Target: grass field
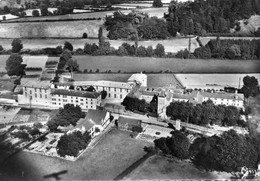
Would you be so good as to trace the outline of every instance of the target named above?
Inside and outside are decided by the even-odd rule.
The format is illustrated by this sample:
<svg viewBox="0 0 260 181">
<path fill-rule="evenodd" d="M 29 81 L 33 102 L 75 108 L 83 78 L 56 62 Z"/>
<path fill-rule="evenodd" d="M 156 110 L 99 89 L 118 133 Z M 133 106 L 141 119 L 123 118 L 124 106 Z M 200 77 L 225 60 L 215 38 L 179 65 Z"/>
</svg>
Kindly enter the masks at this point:
<svg viewBox="0 0 260 181">
<path fill-rule="evenodd" d="M 184 59 L 162 58 L 153 58 L 147 57 L 143 58 L 137 57 L 130 57 L 108 56 L 74 56 L 78 63 L 81 70 L 88 69 L 94 71 L 98 69 L 102 72 L 109 70 L 113 72 L 118 72 L 119 70 L 122 72 L 152 72 L 150 71 L 158 72 L 162 70 L 163 72 L 168 70 L 174 73 L 259 73 L 260 67 L 260 61 L 254 60 L 256 61 L 234 60 L 218 60 L 210 59 L 212 60 L 194 59 Z"/>
<path fill-rule="evenodd" d="M 110 132 L 92 149 L 86 150 L 77 161 L 73 162 L 55 158 L 48 157 L 37 154 L 26 152 L 21 152 L 14 156 L 4 163 L 0 165 L 0 180 L 43 180 L 43 175 L 49 174 L 63 170 L 68 170 L 67 174 L 60 176 L 65 180 L 111 180 L 113 179 L 137 160 L 141 158 L 145 153 L 143 147 L 148 143 L 141 142 L 130 137 L 130 133 L 114 129 Z M 22 177 L 22 171 L 24 171 L 24 177 Z"/>
<path fill-rule="evenodd" d="M 3 38 L 33 38 L 50 37 L 77 38 L 77 37 L 81 38 L 83 34 L 83 33 L 87 33 L 89 37 L 97 37 L 99 26 L 103 25 L 103 20 L 91 20 L 89 21 L 66 21 L 44 22 L 37 22 L 15 23 L 5 23 L 1 24 L 0 29 L 0 37 Z"/>
<path fill-rule="evenodd" d="M 190 88 L 213 89 L 222 89 L 225 87 L 229 87 L 229 86 L 237 88 L 240 84 L 240 89 L 243 85 L 243 78 L 248 75 L 250 76 L 254 76 L 255 77 L 260 81 L 260 69 L 258 74 L 176 74 L 176 77 L 182 82 L 185 87 Z M 219 86 L 206 86 L 206 84 L 216 84 Z M 240 78 L 240 82 L 239 84 L 239 80 Z"/>
<path fill-rule="evenodd" d="M 206 172 L 199 170 L 190 163 L 181 161 L 177 159 L 171 159 L 164 157 L 155 155 L 151 157 L 142 164 L 131 173 L 122 179 L 125 180 L 176 180 L 180 180 L 193 179 L 191 180 L 208 179 L 210 180 L 215 179 L 230 179 L 230 175 L 228 174 L 223 173 L 221 174 Z"/>
</svg>

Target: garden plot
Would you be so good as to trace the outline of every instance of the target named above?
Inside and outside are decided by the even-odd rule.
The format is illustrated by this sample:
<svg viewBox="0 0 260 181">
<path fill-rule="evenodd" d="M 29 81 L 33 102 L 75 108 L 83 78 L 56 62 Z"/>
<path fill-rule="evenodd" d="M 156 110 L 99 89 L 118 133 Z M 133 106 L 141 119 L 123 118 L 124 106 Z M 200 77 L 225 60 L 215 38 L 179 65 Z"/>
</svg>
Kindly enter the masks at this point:
<svg viewBox="0 0 260 181">
<path fill-rule="evenodd" d="M 15 116 L 19 111 L 21 108 L 16 107 L 12 107 L 8 109 L 5 108 L 5 106 L 0 106 L 0 124 L 7 123 L 8 123 L 12 122 Z"/>
<path fill-rule="evenodd" d="M 60 138 L 64 133 L 50 133 L 44 137 L 42 141 L 41 139 L 30 145 L 26 150 L 26 151 L 30 151 L 30 152 L 42 154 L 46 156 L 54 156 L 59 157 L 58 153 L 57 155 L 57 151 L 56 147 Z"/>
</svg>

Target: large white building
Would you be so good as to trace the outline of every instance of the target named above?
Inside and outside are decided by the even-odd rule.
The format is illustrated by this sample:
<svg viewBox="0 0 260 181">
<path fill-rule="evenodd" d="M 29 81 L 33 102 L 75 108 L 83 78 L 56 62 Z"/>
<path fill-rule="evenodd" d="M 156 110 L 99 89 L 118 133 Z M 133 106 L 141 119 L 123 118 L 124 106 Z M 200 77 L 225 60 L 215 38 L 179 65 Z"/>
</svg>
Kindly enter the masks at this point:
<svg viewBox="0 0 260 181">
<path fill-rule="evenodd" d="M 63 107 L 66 104 L 71 104 L 80 106 L 83 110 L 94 109 L 101 105 L 101 94 L 98 92 L 79 91 L 75 90 L 70 90 L 53 88 L 50 82 L 48 81 L 29 81 L 22 85 L 22 94 L 18 96 L 18 104 L 30 106 L 42 107 L 55 108 Z"/>
</svg>

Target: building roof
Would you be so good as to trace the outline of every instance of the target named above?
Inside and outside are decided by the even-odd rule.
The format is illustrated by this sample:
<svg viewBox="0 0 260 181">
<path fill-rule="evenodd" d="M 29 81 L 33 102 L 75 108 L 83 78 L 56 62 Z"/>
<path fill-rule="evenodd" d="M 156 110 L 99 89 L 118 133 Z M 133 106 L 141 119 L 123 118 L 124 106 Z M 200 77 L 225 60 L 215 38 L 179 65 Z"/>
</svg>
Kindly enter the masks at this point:
<svg viewBox="0 0 260 181">
<path fill-rule="evenodd" d="M 213 98 L 226 99 L 230 99 L 235 100 L 244 101 L 244 95 L 242 94 L 232 93 L 222 92 L 218 92 L 212 93 L 208 92 L 200 91 L 200 94 L 204 97 Z"/>
<path fill-rule="evenodd" d="M 118 88 L 131 89 L 131 87 L 128 83 L 124 82 L 109 81 L 101 80 L 96 82 L 92 85 L 95 86 L 102 86 L 107 87 Z"/>
<path fill-rule="evenodd" d="M 141 126 L 141 122 L 143 121 L 140 120 L 131 118 L 120 116 L 118 119 L 118 123 L 123 124 L 129 124 L 139 126 Z"/>
<path fill-rule="evenodd" d="M 41 88 L 47 89 L 49 88 L 51 84 L 50 81 L 41 81 L 33 79 L 28 79 L 31 81 L 21 82 L 21 85 L 24 87 Z"/>
<path fill-rule="evenodd" d="M 78 97 L 93 98 L 95 99 L 99 97 L 101 94 L 97 92 L 80 91 L 73 90 L 57 89 L 52 89 L 51 94 L 62 95 L 73 96 Z"/>
<path fill-rule="evenodd" d="M 95 124 L 96 126 L 95 122 L 89 119 L 85 118 L 81 118 L 78 122 L 77 125 L 72 129 L 80 128 L 84 127 L 86 131 L 90 130 Z"/>
<path fill-rule="evenodd" d="M 142 79 L 146 79 L 147 82 L 147 75 L 146 74 L 142 74 L 142 72 L 140 73 L 132 74 L 128 80 L 128 82 L 133 82 L 137 81 L 138 82 L 142 81 Z"/>
<path fill-rule="evenodd" d="M 92 120 L 93 124 L 100 125 L 102 125 L 101 120 L 105 118 L 108 112 L 103 110 L 94 110 L 90 109 L 90 111 L 89 109 L 86 117 L 87 120 Z"/>
</svg>

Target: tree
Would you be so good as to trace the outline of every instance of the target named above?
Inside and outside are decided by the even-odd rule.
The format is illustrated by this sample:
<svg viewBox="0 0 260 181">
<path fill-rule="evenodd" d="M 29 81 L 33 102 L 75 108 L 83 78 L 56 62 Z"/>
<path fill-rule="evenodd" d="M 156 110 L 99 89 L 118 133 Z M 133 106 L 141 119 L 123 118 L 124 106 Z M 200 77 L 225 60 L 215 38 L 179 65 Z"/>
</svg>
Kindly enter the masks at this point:
<svg viewBox="0 0 260 181">
<path fill-rule="evenodd" d="M 92 45 L 87 43 L 84 45 L 84 52 L 89 55 L 91 55 L 93 53 L 91 47 L 92 49 Z"/>
<path fill-rule="evenodd" d="M 40 15 L 39 11 L 37 10 L 33 10 L 32 13 L 33 17 L 39 17 Z"/>
<path fill-rule="evenodd" d="M 163 45 L 161 44 L 157 44 L 157 45 L 154 51 L 156 56 L 161 57 L 165 56 L 165 50 Z"/>
<path fill-rule="evenodd" d="M 200 48 L 196 48 L 194 52 L 194 56 L 197 58 L 202 59 L 210 59 L 211 57 L 211 52 L 209 48 L 207 47 L 198 47 Z"/>
<path fill-rule="evenodd" d="M 71 74 L 71 78 L 73 78 L 73 73 L 74 71 L 78 71 L 79 70 L 79 66 L 77 62 L 77 60 L 72 60 L 74 59 L 70 58 L 67 63 L 68 68 Z"/>
<path fill-rule="evenodd" d="M 11 47 L 12 45 L 12 52 L 14 53 L 18 53 L 23 47 L 22 41 L 19 39 L 14 39 L 12 42 Z"/>
<path fill-rule="evenodd" d="M 43 6 L 41 9 L 41 15 L 44 16 L 48 16 L 48 7 L 47 6 Z"/>
<path fill-rule="evenodd" d="M 251 96 L 253 97 L 257 96 L 260 92 L 259 88 L 258 81 L 254 76 L 250 77 L 251 76 L 246 76 L 243 78 L 243 82 L 244 84 L 242 88 L 243 89 L 241 89 L 244 94 L 245 97 L 248 98 Z"/>
<path fill-rule="evenodd" d="M 231 130 L 223 133 L 220 137 L 214 136 L 207 138 L 201 138 L 195 141 L 191 147 L 190 152 L 192 155 L 192 160 L 194 164 L 204 168 L 204 169 L 209 170 L 223 171 L 230 172 L 237 171 L 239 167 L 245 166 L 253 169 L 256 165 L 258 160 L 257 155 L 258 157 L 257 151 L 257 147 L 255 147 L 254 138 L 250 136 L 246 135 L 238 135 L 235 130 Z"/>
<path fill-rule="evenodd" d="M 89 86 L 86 90 L 86 91 L 91 92 L 95 92 L 96 90 L 93 86 Z"/>
<path fill-rule="evenodd" d="M 2 45 L 0 45 L 0 52 L 2 52 L 4 50 Z"/>
<path fill-rule="evenodd" d="M 189 158 L 189 151 L 190 143 L 188 138 L 181 132 L 177 130 L 171 132 L 172 136 L 172 137 L 166 140 L 166 143 L 168 147 L 171 152 L 171 154 L 181 159 L 185 159 Z"/>
<path fill-rule="evenodd" d="M 25 75 L 25 71 L 24 70 L 26 65 L 22 64 L 23 60 L 20 54 L 11 54 L 7 60 L 6 62 L 6 66 L 5 68 L 7 71 L 7 73 L 9 76 L 16 75 L 16 76 Z"/>
<path fill-rule="evenodd" d="M 107 95 L 107 91 L 103 90 L 101 92 L 101 99 L 105 99 Z"/>
<path fill-rule="evenodd" d="M 139 46 L 136 51 L 136 55 L 141 57 L 145 57 L 146 55 L 146 48 L 143 46 Z"/>
<path fill-rule="evenodd" d="M 154 0 L 153 3 L 153 7 L 162 7 L 163 5 L 164 4 L 160 1 L 162 0 Z"/>
<path fill-rule="evenodd" d="M 64 49 L 63 47 L 64 51 L 66 49 L 70 51 L 73 51 L 73 47 L 71 43 L 67 41 L 65 41 L 64 45 Z"/>
</svg>

